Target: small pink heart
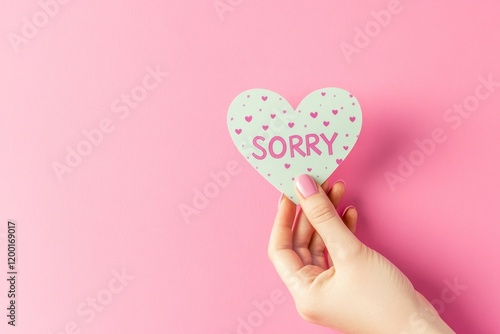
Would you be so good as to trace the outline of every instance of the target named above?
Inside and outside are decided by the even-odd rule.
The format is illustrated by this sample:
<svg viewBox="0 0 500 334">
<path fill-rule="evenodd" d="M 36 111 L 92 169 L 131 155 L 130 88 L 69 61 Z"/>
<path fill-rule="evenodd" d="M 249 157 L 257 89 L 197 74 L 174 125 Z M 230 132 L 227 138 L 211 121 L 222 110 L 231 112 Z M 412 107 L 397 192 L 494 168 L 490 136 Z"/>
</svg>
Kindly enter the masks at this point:
<svg viewBox="0 0 500 334">
<path fill-rule="evenodd" d="M 352 122 L 354 122 L 356 119 L 356 117 L 351 117 L 348 119 Z"/>
<path fill-rule="evenodd" d="M 297 179 L 296 175 L 307 174 L 314 178 L 319 183 L 323 183 L 344 161 L 356 142 L 357 136 L 361 129 L 362 115 L 357 100 L 344 90 L 333 88 L 322 88 L 308 95 L 295 108 L 277 93 L 260 89 L 246 91 L 236 97 L 229 108 L 227 120 L 228 129 L 236 147 L 243 155 L 241 160 L 247 160 L 255 170 L 293 202 L 298 203 L 293 180 Z M 282 124 L 273 124 L 274 121 Z M 354 121 L 349 117 L 355 117 Z"/>
</svg>

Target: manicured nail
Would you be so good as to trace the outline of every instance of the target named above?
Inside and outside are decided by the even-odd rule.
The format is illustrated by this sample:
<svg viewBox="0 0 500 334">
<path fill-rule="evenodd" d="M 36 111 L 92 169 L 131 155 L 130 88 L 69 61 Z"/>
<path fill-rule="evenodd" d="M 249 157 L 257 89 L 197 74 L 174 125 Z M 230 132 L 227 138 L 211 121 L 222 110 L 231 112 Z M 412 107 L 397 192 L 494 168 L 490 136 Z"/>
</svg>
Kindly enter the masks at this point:
<svg viewBox="0 0 500 334">
<path fill-rule="evenodd" d="M 283 193 L 282 193 L 279 198 L 278 203 L 278 209 L 279 207 L 279 206 L 283 198 Z"/>
<path fill-rule="evenodd" d="M 349 209 L 353 208 L 355 207 L 351 205 L 347 207 L 346 207 L 342 214 L 342 218 L 344 216 Z"/>
<path fill-rule="evenodd" d="M 328 193 L 329 193 L 329 192 L 332 188 L 334 184 L 333 180 L 330 177 L 328 180 L 327 178 L 328 185 L 327 183 L 327 188 L 325 192 Z"/>
<path fill-rule="evenodd" d="M 332 188 L 333 188 L 334 184 L 339 183 L 340 183 L 344 184 L 344 188 L 345 188 L 345 181 L 344 181 L 341 179 L 340 179 L 336 181 L 332 181 L 334 180 L 330 178 L 329 180 L 328 178 L 328 186 L 326 191 L 324 192 L 329 193 Z"/>
<path fill-rule="evenodd" d="M 318 192 L 318 190 L 316 182 L 310 176 L 306 174 L 303 174 L 297 177 L 296 184 L 297 188 L 304 198 L 306 198 Z"/>
</svg>

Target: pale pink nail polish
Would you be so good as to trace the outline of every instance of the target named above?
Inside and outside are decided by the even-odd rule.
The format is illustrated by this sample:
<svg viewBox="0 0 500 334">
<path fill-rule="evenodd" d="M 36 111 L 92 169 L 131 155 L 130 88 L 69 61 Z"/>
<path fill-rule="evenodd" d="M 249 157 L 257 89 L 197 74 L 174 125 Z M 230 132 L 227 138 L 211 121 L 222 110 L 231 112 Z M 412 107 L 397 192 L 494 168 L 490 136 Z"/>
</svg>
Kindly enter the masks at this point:
<svg viewBox="0 0 500 334">
<path fill-rule="evenodd" d="M 351 208 L 353 208 L 355 207 L 351 205 L 347 207 L 346 207 L 342 214 L 343 217 L 347 211 Z"/>
<path fill-rule="evenodd" d="M 301 174 L 303 175 L 298 176 L 296 180 L 296 184 L 297 188 L 303 197 L 306 198 L 318 192 L 318 188 L 316 182 L 310 176 L 306 174 Z"/>
<path fill-rule="evenodd" d="M 279 207 L 279 206 L 283 198 L 283 193 L 282 193 L 279 198 L 278 203 L 278 209 Z"/>
<path fill-rule="evenodd" d="M 330 193 L 328 192 L 332 189 L 335 182 L 334 183 L 330 177 L 327 181 L 328 183 L 328 184 L 327 188 L 325 192 L 328 193 Z"/>
<path fill-rule="evenodd" d="M 335 181 L 329 181 L 328 191 L 327 189 L 326 193 L 329 193 L 330 191 L 333 187 L 333 185 L 340 182 L 340 183 L 344 184 L 344 189 L 345 187 L 345 182 L 341 179 L 338 180 L 334 182 Z"/>
</svg>

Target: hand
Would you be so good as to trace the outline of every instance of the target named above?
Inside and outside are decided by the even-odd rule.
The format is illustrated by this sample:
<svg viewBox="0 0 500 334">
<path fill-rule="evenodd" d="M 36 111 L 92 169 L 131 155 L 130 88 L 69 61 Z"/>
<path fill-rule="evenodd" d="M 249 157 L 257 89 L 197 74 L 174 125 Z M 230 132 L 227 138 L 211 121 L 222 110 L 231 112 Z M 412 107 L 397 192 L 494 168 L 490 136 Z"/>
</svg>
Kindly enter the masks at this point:
<svg viewBox="0 0 500 334">
<path fill-rule="evenodd" d="M 387 259 L 358 240 L 354 234 L 357 222 L 357 210 L 349 206 L 340 217 L 335 208 L 346 190 L 343 182 L 336 182 L 329 192 L 326 183 L 320 188 L 309 175 L 300 175 L 296 182 L 296 190 L 300 203 L 300 211 L 297 212 L 295 204 L 284 196 L 280 202 L 277 214 L 271 234 L 268 253 L 278 273 L 292 295 L 299 313 L 305 320 L 349 334 L 455 333 L 443 321 L 429 302 L 421 294 L 417 292 L 404 274 Z"/>
</svg>

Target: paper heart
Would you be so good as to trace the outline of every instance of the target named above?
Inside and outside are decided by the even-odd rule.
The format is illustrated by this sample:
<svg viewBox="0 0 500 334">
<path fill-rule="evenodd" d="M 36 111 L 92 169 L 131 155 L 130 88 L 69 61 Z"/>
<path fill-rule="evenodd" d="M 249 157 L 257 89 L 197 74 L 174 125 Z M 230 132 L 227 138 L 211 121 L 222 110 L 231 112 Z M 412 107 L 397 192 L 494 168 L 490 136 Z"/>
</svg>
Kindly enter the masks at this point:
<svg viewBox="0 0 500 334">
<path fill-rule="evenodd" d="M 277 93 L 263 89 L 252 89 L 239 94 L 230 105 L 227 119 L 229 131 L 233 141 L 240 152 L 254 168 L 274 186 L 298 205 L 293 182 L 298 175 L 308 174 L 314 178 L 317 183 L 322 184 L 337 168 L 345 159 L 356 143 L 362 126 L 362 114 L 358 101 L 351 93 L 339 88 L 324 88 L 311 93 L 302 100 L 297 108 L 293 109 L 289 103 Z"/>
</svg>

